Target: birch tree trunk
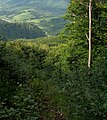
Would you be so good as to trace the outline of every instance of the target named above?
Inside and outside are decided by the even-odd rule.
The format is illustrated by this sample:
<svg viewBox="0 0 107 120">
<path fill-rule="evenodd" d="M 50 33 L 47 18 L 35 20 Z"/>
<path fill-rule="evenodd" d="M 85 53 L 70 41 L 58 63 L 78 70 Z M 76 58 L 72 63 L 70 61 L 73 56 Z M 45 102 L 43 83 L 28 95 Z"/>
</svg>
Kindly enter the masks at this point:
<svg viewBox="0 0 107 120">
<path fill-rule="evenodd" d="M 89 0 L 89 51 L 88 62 L 88 66 L 90 69 L 91 65 L 91 53 L 92 45 L 91 47 L 92 35 L 92 0 Z"/>
</svg>

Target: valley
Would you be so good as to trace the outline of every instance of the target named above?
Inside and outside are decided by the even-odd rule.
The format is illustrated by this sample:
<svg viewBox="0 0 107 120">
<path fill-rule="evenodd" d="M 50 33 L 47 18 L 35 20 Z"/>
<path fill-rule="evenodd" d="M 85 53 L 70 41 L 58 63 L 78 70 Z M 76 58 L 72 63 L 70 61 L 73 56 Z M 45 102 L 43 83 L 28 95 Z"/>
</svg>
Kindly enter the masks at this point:
<svg viewBox="0 0 107 120">
<path fill-rule="evenodd" d="M 57 1 L 51 0 L 33 0 L 22 0 L 24 1 L 18 0 L 19 1 L 11 0 L 0 0 L 0 18 L 2 20 L 8 21 L 13 23 L 14 22 L 26 22 L 33 23 L 37 26 L 43 29 L 44 32 L 48 35 L 55 35 L 59 34 L 61 30 L 65 25 L 68 22 L 62 18 L 62 17 L 66 11 L 67 5 L 68 5 L 68 1 L 62 0 Z"/>
</svg>

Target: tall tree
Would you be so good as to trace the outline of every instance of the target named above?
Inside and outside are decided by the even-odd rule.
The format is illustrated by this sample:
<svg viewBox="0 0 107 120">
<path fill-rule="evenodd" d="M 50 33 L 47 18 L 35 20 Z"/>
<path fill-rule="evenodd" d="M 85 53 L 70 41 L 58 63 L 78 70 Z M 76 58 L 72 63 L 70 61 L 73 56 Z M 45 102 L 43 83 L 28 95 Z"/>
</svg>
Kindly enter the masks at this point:
<svg viewBox="0 0 107 120">
<path fill-rule="evenodd" d="M 91 37 L 92 24 L 92 0 L 90 0 L 89 3 L 89 51 L 88 64 L 89 69 L 91 65 L 91 43 L 92 35 Z"/>
<path fill-rule="evenodd" d="M 107 6 L 107 0 L 96 0 L 92 1 L 88 0 L 71 0 L 69 4 L 68 9 L 66 16 L 67 19 L 71 21 L 70 24 L 68 24 L 65 30 L 65 36 L 71 39 L 71 38 L 78 42 L 79 41 L 81 40 L 83 44 L 88 45 L 87 39 L 87 37 L 89 41 L 89 39 L 92 38 L 92 41 L 89 45 L 92 43 L 92 47 L 93 47 L 92 53 L 95 52 L 97 52 L 91 57 L 90 53 L 89 56 L 89 60 L 88 67 L 90 67 L 91 62 L 92 64 L 93 57 L 95 60 L 95 57 L 97 54 L 99 47 L 99 46 L 104 45 L 107 38 Z M 90 8 L 92 15 L 90 13 L 91 21 L 93 22 L 90 22 L 91 26 L 92 24 L 90 35 L 91 33 L 91 37 L 90 37 L 88 37 L 89 28 L 90 25 L 89 25 L 89 2 L 92 3 Z M 91 11 L 91 7 L 93 8 Z M 91 46 L 90 46 L 90 50 L 91 48 Z"/>
</svg>

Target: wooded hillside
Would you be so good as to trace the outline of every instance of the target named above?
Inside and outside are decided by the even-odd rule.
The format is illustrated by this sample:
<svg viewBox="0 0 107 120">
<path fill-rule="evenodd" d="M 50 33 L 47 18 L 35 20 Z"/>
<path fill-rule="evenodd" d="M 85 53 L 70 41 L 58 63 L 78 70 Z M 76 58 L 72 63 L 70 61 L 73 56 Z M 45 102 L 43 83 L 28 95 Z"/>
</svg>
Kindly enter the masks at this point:
<svg viewBox="0 0 107 120">
<path fill-rule="evenodd" d="M 91 65 L 89 68 L 87 64 L 88 63 L 89 29 L 89 0 L 83 0 L 79 1 L 71 0 L 65 17 L 69 22 L 63 30 L 58 36 L 51 36 L 33 39 L 30 40 L 26 39 L 20 39 L 13 41 L 3 41 L 1 38 L 0 45 L 0 119 L 3 120 L 106 120 L 107 118 L 107 26 L 107 0 L 92 0 L 92 22 L 92 27 L 91 31 L 92 35 L 91 38 L 92 46 L 92 50 Z"/>
<path fill-rule="evenodd" d="M 32 39 L 30 38 L 44 37 L 46 36 L 44 31 L 36 26 L 35 24 L 31 23 L 18 22 L 14 22 L 2 20 L 0 20 L 0 34 L 1 38 L 3 38 L 5 40 L 9 40 L 9 39 L 11 40 L 21 38 Z"/>
</svg>

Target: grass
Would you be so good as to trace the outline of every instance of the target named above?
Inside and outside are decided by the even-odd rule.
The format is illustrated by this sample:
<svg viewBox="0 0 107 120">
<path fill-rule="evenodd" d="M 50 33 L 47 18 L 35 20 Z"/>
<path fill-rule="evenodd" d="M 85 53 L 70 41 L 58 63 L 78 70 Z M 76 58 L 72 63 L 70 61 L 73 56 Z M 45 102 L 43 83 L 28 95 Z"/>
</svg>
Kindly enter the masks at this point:
<svg viewBox="0 0 107 120">
<path fill-rule="evenodd" d="M 36 17 L 30 14 L 32 13 L 28 12 L 24 12 L 24 13 L 19 14 L 13 17 L 13 20 L 21 21 L 25 21 L 30 20 L 35 18 Z"/>
<path fill-rule="evenodd" d="M 57 17 L 49 17 L 47 18 L 43 18 L 31 20 L 28 22 L 40 23 L 42 21 L 48 21 L 55 18 L 59 18 Z"/>
</svg>

